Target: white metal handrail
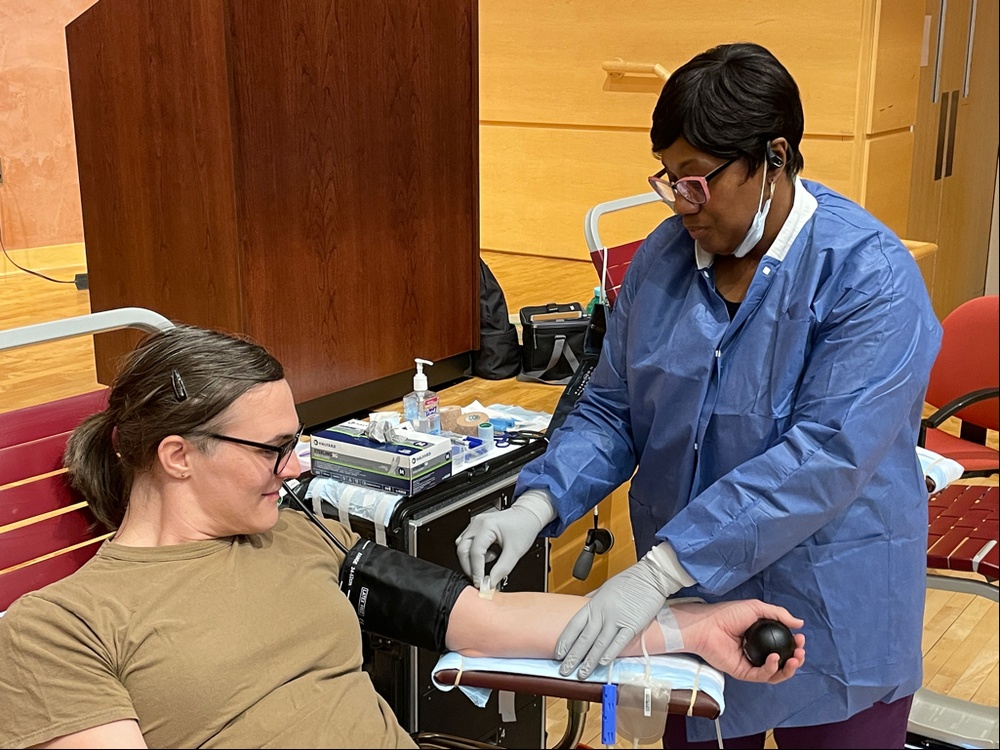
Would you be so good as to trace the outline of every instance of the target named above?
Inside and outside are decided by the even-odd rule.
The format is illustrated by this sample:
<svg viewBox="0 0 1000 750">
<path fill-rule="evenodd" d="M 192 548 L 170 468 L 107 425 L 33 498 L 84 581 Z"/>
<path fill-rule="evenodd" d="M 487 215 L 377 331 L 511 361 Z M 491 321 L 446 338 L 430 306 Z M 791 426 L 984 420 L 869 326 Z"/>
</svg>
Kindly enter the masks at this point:
<svg viewBox="0 0 1000 750">
<path fill-rule="evenodd" d="M 164 316 L 151 310 L 137 307 L 128 307 L 93 313 L 0 331 L 0 352 L 34 344 L 56 341 L 77 336 L 111 331 L 126 328 L 134 328 L 148 332 L 173 328 L 174 324 Z"/>
</svg>

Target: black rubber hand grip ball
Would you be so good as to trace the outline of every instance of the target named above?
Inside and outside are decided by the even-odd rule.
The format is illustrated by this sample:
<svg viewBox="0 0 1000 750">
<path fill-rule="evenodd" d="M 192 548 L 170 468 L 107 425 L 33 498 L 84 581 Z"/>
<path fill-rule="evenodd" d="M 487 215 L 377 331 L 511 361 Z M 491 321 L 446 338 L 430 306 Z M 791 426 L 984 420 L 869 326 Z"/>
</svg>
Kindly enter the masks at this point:
<svg viewBox="0 0 1000 750">
<path fill-rule="evenodd" d="M 789 628 L 777 620 L 761 618 L 748 628 L 743 637 L 742 643 L 743 651 L 747 659 L 756 667 L 760 667 L 764 665 L 769 654 L 778 653 L 780 657 L 779 668 L 783 668 L 788 659 L 794 655 L 795 647 L 795 640 Z"/>
</svg>

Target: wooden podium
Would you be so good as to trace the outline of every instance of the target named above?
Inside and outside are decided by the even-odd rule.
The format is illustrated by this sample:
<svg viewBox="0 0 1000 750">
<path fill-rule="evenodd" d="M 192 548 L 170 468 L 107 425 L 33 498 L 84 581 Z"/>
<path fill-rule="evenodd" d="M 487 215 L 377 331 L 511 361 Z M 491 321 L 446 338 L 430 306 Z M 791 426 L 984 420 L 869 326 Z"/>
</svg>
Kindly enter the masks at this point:
<svg viewBox="0 0 1000 750">
<path fill-rule="evenodd" d="M 285 365 L 303 420 L 311 427 L 396 398 L 410 389 L 414 356 L 437 362 L 428 372 L 432 386 L 463 376 L 478 345 L 478 145 L 477 12 L 474 0 L 331 2 L 327 0 L 100 0 L 66 28 L 92 311 L 132 305 L 150 308 L 175 321 L 243 333 L 269 348 Z M 135 340 L 107 333 L 96 344 L 99 380 L 109 382 L 116 360 Z"/>
</svg>

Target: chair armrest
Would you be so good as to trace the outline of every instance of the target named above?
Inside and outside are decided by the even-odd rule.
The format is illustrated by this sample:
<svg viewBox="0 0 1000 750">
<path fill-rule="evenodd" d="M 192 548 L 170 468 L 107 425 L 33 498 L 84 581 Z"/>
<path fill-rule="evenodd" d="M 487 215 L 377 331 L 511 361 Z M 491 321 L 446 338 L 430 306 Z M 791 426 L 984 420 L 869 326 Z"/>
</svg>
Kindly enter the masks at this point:
<svg viewBox="0 0 1000 750">
<path fill-rule="evenodd" d="M 995 583 L 991 583 L 985 573 L 980 573 L 988 580 L 979 580 L 945 575 L 934 573 L 928 573 L 926 577 L 927 581 L 927 588 L 954 592 L 983 597 L 996 603 L 1000 603 L 1000 590 Z"/>
<path fill-rule="evenodd" d="M 996 387 L 989 387 L 970 392 L 959 397 L 946 404 L 930 415 L 922 420 L 918 441 L 919 446 L 924 447 L 926 436 L 926 429 L 939 427 L 943 422 L 960 411 L 975 403 L 1000 397 L 1000 390 Z"/>
<path fill-rule="evenodd" d="M 0 351 L 13 349 L 33 344 L 56 341 L 77 336 L 93 334 L 127 328 L 135 328 L 148 333 L 175 327 L 171 321 L 158 313 L 144 308 L 130 307 L 114 309 L 0 331 Z"/>
<path fill-rule="evenodd" d="M 661 201 L 659 195 L 654 192 L 650 192 L 603 202 L 589 209 L 585 217 L 584 226 L 585 240 L 590 252 L 595 252 L 603 247 L 598 230 L 598 222 L 601 217 L 606 214 L 641 205 Z"/>
<path fill-rule="evenodd" d="M 501 672 L 463 671 L 461 675 L 461 684 L 466 686 L 540 695 L 551 697 L 602 703 L 602 684 L 571 679 L 561 679 Z M 691 716 L 714 719 L 719 716 L 719 706 L 711 696 L 702 691 L 697 691 Z M 687 714 L 691 706 L 692 690 L 671 690 L 669 714 Z M 454 684 L 459 672 L 455 669 L 444 669 L 436 673 L 436 679 L 443 684 Z"/>
</svg>

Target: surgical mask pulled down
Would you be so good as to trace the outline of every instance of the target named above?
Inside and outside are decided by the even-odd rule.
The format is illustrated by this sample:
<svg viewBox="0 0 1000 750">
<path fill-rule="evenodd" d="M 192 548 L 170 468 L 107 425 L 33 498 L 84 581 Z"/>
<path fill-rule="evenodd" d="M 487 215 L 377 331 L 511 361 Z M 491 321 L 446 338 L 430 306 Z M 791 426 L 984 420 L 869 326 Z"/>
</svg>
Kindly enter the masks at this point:
<svg viewBox="0 0 1000 750">
<path fill-rule="evenodd" d="M 732 253 L 733 257 L 742 258 L 753 249 L 763 236 L 766 218 L 773 198 L 774 186 L 773 181 L 770 185 L 770 191 L 766 202 L 763 201 L 765 190 L 767 186 L 767 160 L 762 167 L 763 179 L 757 211 L 744 238 Z"/>
</svg>

